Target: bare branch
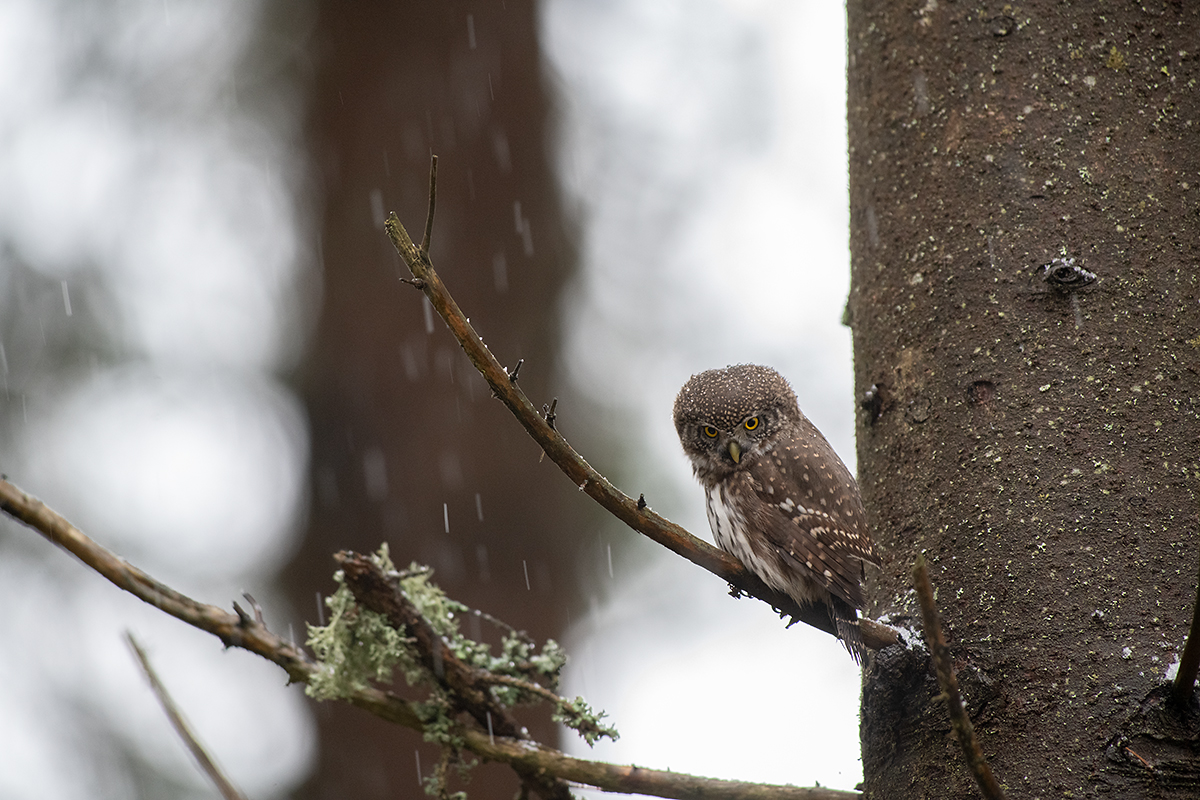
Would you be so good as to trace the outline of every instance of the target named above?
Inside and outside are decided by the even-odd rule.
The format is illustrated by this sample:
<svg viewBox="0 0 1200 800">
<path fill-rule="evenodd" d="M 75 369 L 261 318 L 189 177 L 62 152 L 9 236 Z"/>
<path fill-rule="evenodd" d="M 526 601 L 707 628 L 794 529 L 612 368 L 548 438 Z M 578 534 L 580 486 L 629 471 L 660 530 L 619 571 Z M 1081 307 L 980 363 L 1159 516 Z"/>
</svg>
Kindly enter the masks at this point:
<svg viewBox="0 0 1200 800">
<path fill-rule="evenodd" d="M 225 800 L 246 800 L 246 796 L 240 792 L 222 772 L 196 737 L 152 667 L 146 654 L 132 634 L 127 631 L 126 638 L 151 686 L 154 693 L 172 725 L 198 763 L 201 769 L 211 780 Z"/>
<path fill-rule="evenodd" d="M 705 778 L 667 771 L 573 759 L 570 765 L 564 764 L 562 754 L 535 743 L 496 738 L 494 750 L 487 747 L 487 733 L 472 730 L 467 737 L 468 748 L 483 756 L 483 749 L 490 749 L 501 760 L 522 764 L 527 768 L 535 771 L 543 768 L 567 780 L 613 792 L 637 793 L 682 800 L 861 800 L 862 795 L 857 792 L 837 790 L 820 787 L 802 787 L 760 784 Z"/>
<path fill-rule="evenodd" d="M 530 401 L 515 380 L 485 345 L 440 279 L 424 249 L 418 248 L 393 211 L 385 222 L 385 230 L 413 276 L 411 283 L 422 290 L 460 344 L 470 361 L 533 439 L 572 482 L 605 509 L 634 530 L 728 582 L 742 592 L 768 603 L 780 613 L 836 636 L 836 627 L 825 610 L 812 606 L 800 606 L 790 597 L 769 587 L 736 559 L 661 516 L 619 490 L 577 453 L 557 430 L 552 420 L 547 420 Z M 865 645 L 872 650 L 898 643 L 898 634 L 886 625 L 863 619 L 860 629 Z"/>
<path fill-rule="evenodd" d="M 216 636 L 228 647 L 239 647 L 264 657 L 282 667 L 293 682 L 304 682 L 315 666 L 300 649 L 274 634 L 247 615 L 244 620 L 218 607 L 198 602 L 161 583 L 96 543 L 51 509 L 5 480 L 0 480 L 0 510 L 35 529 L 52 542 L 61 546 L 118 587 L 174 617 Z"/>
<path fill-rule="evenodd" d="M 429 180 L 429 195 L 426 224 L 420 248 L 421 252 L 427 255 L 430 247 L 435 213 L 436 199 L 437 156 L 432 154 L 431 158 Z"/>
<path fill-rule="evenodd" d="M 1005 796 L 983 755 L 972 725 L 963 704 L 959 687 L 950 659 L 950 654 L 943 635 L 924 556 L 919 554 L 913 572 L 914 582 L 921 607 L 925 634 L 936 669 L 939 684 L 946 699 L 951 722 L 972 773 L 984 797 L 990 800 L 1002 800 Z"/>
<path fill-rule="evenodd" d="M 1174 702 L 1182 706 L 1188 704 L 1192 698 L 1198 671 L 1200 671 L 1200 574 L 1197 578 L 1196 598 L 1194 602 L 1193 616 L 1188 637 L 1182 655 L 1172 690 L 1172 698 Z"/>
<path fill-rule="evenodd" d="M 7 481 L 0 479 L 0 509 L 65 549 L 120 588 L 184 622 L 218 637 L 226 645 L 248 650 L 284 668 L 292 682 L 307 682 L 321 667 L 296 646 L 274 634 L 247 613 L 244 619 L 217 607 L 196 601 L 161 583 L 93 541 L 56 512 Z M 551 776 L 616 792 L 635 792 L 671 798 L 718 800 L 858 800 L 860 793 L 823 789 L 724 781 L 668 771 L 652 770 L 575 758 L 535 742 L 490 735 L 486 729 L 464 725 L 459 732 L 467 749 L 486 760 L 509 764 L 523 779 Z M 348 702 L 383 719 L 419 732 L 425 729 L 411 703 L 380 689 L 368 688 L 355 692 Z"/>
</svg>

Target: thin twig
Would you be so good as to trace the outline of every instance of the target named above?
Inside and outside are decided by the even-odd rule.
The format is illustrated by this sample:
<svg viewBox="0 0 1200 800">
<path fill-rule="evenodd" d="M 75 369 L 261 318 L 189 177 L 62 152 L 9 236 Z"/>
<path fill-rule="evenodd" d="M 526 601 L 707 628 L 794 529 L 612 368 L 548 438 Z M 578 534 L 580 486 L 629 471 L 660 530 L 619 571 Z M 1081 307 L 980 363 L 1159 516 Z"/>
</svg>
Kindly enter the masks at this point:
<svg viewBox="0 0 1200 800">
<path fill-rule="evenodd" d="M 254 618 L 257 623 L 265 625 L 262 609 L 253 596 L 248 592 L 243 592 L 243 598 L 250 604 L 252 609 L 254 612 Z"/>
<path fill-rule="evenodd" d="M 535 682 L 512 676 L 488 672 L 481 672 L 478 677 L 479 681 L 483 683 L 508 686 L 542 698 L 551 703 L 562 703 L 570 705 L 570 702 L 553 691 Z"/>
<path fill-rule="evenodd" d="M 959 687 L 942 630 L 924 556 L 919 554 L 913 572 L 914 583 L 921 606 L 925 634 L 936 669 L 939 684 L 947 701 L 948 713 L 969 767 L 984 797 L 990 800 L 1003 800 L 1004 794 L 984 756 L 963 703 Z"/>
<path fill-rule="evenodd" d="M 536 646 L 535 640 L 525 631 L 517 629 L 508 623 L 495 617 L 488 613 L 478 609 L 469 609 L 469 613 L 480 619 L 488 622 L 499 630 L 505 631 L 512 636 L 531 646 Z"/>
<path fill-rule="evenodd" d="M 581 711 L 574 700 L 569 699 L 533 681 L 513 676 L 480 671 L 477 678 L 479 682 L 510 687 L 540 698 L 548 702 L 558 710 L 572 716 L 581 715 Z M 606 736 L 614 740 L 618 737 L 615 729 L 605 726 L 597 720 L 578 723 L 581 727 L 571 726 L 582 736 L 594 735 L 597 737 Z"/>
<path fill-rule="evenodd" d="M 246 622 L 218 607 L 196 601 L 159 582 L 95 542 L 60 515 L 6 480 L 0 480 L 0 510 L 67 550 L 113 584 L 187 624 L 217 636 L 227 647 L 240 647 L 284 668 L 291 682 L 305 683 L 321 668 L 300 649 L 246 615 Z M 525 779 L 547 775 L 615 792 L 635 792 L 669 798 L 779 800 L 859 800 L 859 792 L 735 782 L 576 758 L 535 742 L 489 735 L 487 730 L 465 725 L 455 732 L 462 736 L 466 748 L 484 760 L 506 763 Z M 354 693 L 347 702 L 385 720 L 420 732 L 425 729 L 411 703 L 390 693 L 368 687 Z"/>
<path fill-rule="evenodd" d="M 1155 767 L 1139 754 L 1131 748 L 1127 746 L 1124 746 L 1125 751 L 1137 759 L 1145 768 L 1151 772 L 1155 772 Z"/>
<path fill-rule="evenodd" d="M 518 380 L 519 372 L 525 360 L 521 357 L 511 371 L 507 371 L 507 375 L 509 380 L 514 383 Z"/>
<path fill-rule="evenodd" d="M 645 507 L 619 490 L 577 453 L 529 400 L 519 385 L 485 345 L 444 285 L 429 259 L 427 250 L 416 246 L 394 212 L 385 221 L 385 230 L 413 276 L 411 283 L 421 289 L 455 336 L 470 361 L 491 387 L 493 394 L 502 401 L 534 440 L 574 484 L 610 513 L 636 531 L 728 582 L 746 594 L 767 602 L 780 613 L 836 636 L 836 627 L 824 609 L 813 605 L 800 606 L 790 597 L 769 587 L 734 558 Z M 898 635 L 892 628 L 869 620 L 861 620 L 860 629 L 864 643 L 871 650 L 898 643 Z"/>
<path fill-rule="evenodd" d="M 436 202 L 436 187 L 437 165 L 438 157 L 432 154 L 431 158 L 429 180 L 429 194 L 427 216 L 424 233 L 420 248 L 423 254 L 427 255 L 430 247 L 433 227 Z M 414 281 L 413 285 L 422 289 Z"/>
<path fill-rule="evenodd" d="M 1191 700 L 1200 664 L 1200 575 L 1197 575 L 1197 583 L 1196 598 L 1194 602 L 1193 616 L 1187 640 L 1181 657 L 1179 666 L 1172 689 L 1172 699 L 1179 705 L 1185 705 Z"/>
<path fill-rule="evenodd" d="M 225 800 L 247 800 L 245 795 L 225 776 L 198 740 L 154 670 L 146 654 L 130 631 L 126 631 L 126 638 L 151 686 L 154 693 L 172 725 L 198 763 L 201 769 L 213 783 Z"/>
</svg>

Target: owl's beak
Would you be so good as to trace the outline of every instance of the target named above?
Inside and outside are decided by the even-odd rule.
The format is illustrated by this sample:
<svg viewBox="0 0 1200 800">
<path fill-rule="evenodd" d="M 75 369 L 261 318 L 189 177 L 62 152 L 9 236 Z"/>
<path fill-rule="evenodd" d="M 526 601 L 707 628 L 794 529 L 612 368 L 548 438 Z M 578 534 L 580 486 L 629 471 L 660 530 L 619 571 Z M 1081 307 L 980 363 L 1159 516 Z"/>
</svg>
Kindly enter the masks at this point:
<svg viewBox="0 0 1200 800">
<path fill-rule="evenodd" d="M 736 463 L 740 463 L 741 449 L 736 441 L 731 441 L 728 446 L 728 451 L 732 459 Z"/>
</svg>

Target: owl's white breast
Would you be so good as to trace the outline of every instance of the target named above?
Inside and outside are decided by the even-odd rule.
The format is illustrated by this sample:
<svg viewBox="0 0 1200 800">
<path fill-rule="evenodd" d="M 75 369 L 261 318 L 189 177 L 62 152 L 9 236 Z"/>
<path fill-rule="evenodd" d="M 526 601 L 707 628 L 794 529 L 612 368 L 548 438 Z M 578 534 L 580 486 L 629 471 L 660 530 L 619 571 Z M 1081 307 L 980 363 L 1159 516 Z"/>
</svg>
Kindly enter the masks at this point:
<svg viewBox="0 0 1200 800">
<path fill-rule="evenodd" d="M 746 517 L 730 500 L 722 484 L 716 484 L 706 490 L 706 507 L 708 519 L 717 545 L 732 555 L 768 585 L 789 595 L 802 604 L 827 597 L 827 592 L 811 578 L 787 567 L 782 553 L 776 552 L 760 532 L 750 530 Z"/>
<path fill-rule="evenodd" d="M 748 565 L 750 548 L 745 536 L 745 517 L 726 501 L 723 485 L 717 484 L 707 489 L 706 500 L 707 517 L 717 545 Z"/>
</svg>

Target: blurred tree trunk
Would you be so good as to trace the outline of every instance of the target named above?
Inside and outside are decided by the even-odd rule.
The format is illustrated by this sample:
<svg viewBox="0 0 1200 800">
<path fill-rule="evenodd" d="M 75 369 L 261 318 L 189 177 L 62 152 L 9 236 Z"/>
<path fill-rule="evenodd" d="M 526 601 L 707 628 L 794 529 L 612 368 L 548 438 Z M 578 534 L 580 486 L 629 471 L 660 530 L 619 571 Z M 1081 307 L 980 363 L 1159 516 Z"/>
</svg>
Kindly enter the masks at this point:
<svg viewBox="0 0 1200 800">
<path fill-rule="evenodd" d="M 323 204 L 324 305 L 315 344 L 300 377 L 312 429 L 313 510 L 307 535 L 287 573 L 292 600 L 308 620 L 316 620 L 315 591 L 331 592 L 332 553 L 345 547 L 370 552 L 387 540 L 397 564 L 415 560 L 435 567 L 435 580 L 454 597 L 541 637 L 562 635 L 572 603 L 574 560 L 570 513 L 581 506 L 572 488 L 494 399 L 439 319 L 429 316 L 420 293 L 396 280 L 407 274 L 382 229 L 383 216 L 393 209 L 414 232 L 424 228 L 430 153 L 440 155 L 437 214 L 431 254 L 437 268 L 499 359 L 511 365 L 525 358 L 519 380 L 535 403 L 552 399 L 558 342 L 557 297 L 575 262 L 545 147 L 549 103 L 542 79 L 535 10 L 528 0 L 499 3 L 320 3 L 312 50 L 315 69 L 309 140 Z M 298 798 L 418 796 L 416 748 L 427 777 L 439 754 L 417 736 L 335 703 L 314 707 L 320 727 L 319 767 Z M 470 786 L 472 797 L 512 797 L 517 783 L 507 767 L 478 770 Z M 544 715 L 529 721 L 534 734 L 553 743 L 557 734 Z"/>
<path fill-rule="evenodd" d="M 985 755 L 1011 796 L 1195 797 L 1200 780 L 1197 719 L 1167 707 L 1160 690 L 1189 623 L 1197 570 L 1200 415 L 1200 214 L 1200 7 L 1190 3 L 1104 4 L 913 4 L 852 0 L 849 4 L 849 113 L 852 279 L 850 303 L 858 392 L 877 386 L 877 399 L 859 416 L 858 459 L 861 486 L 885 560 L 872 589 L 872 613 L 919 616 L 910 587 L 913 556 L 926 551 L 959 676 Z M 933 678 L 924 665 L 885 651 L 870 660 L 863 690 L 865 788 L 870 798 L 976 797 Z"/>
</svg>

